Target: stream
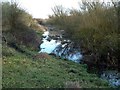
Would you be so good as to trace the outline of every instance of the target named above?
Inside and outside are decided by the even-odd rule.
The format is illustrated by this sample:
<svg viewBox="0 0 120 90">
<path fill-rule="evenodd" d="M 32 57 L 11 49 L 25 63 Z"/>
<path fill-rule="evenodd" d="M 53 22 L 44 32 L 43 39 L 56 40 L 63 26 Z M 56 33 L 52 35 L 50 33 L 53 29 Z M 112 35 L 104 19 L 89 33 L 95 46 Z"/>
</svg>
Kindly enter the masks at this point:
<svg viewBox="0 0 120 90">
<path fill-rule="evenodd" d="M 78 51 L 80 50 L 75 49 L 73 46 L 73 42 L 72 42 L 69 40 L 62 40 L 62 36 L 58 36 L 58 39 L 57 40 L 53 39 L 49 36 L 49 31 L 45 31 L 47 32 L 44 32 L 43 37 L 42 43 L 43 42 L 40 46 L 41 50 L 40 52 L 44 52 L 49 54 L 53 54 L 60 57 L 64 59 L 73 60 L 71 61 L 78 62 L 79 63 L 82 58 L 82 56 L 80 52 Z"/>
<path fill-rule="evenodd" d="M 65 59 L 73 61 L 77 63 L 81 63 L 80 62 L 83 56 L 82 55 L 79 49 L 74 47 L 74 42 L 73 42 L 69 40 L 63 40 L 62 36 L 61 34 L 57 35 L 51 35 L 51 33 L 50 33 L 53 28 L 51 30 L 51 27 L 49 27 L 47 32 L 46 30 L 42 36 L 43 37 L 42 40 L 42 44 L 40 45 L 41 51 L 40 49 L 39 53 L 44 52 L 50 54 L 54 54 L 52 55 L 58 56 L 63 59 Z M 101 79 L 107 80 L 112 87 L 120 86 L 120 73 L 116 71 L 112 70 L 111 71 L 109 70 L 107 71 L 102 71 L 104 72 L 100 75 L 101 77 Z"/>
</svg>

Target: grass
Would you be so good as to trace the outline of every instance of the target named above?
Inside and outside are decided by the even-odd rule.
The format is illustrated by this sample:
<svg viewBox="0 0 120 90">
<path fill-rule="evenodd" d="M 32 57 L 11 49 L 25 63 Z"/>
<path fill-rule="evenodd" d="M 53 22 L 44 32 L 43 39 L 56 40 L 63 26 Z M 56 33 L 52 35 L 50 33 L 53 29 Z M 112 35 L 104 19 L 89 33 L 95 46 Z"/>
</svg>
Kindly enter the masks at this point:
<svg viewBox="0 0 120 90">
<path fill-rule="evenodd" d="M 2 66 L 3 71 L 2 76 L 2 84 L 3 88 L 59 88 L 68 87 L 73 86 L 71 87 L 90 88 L 108 88 L 110 87 L 107 82 L 98 78 L 96 74 L 91 74 L 87 72 L 87 68 L 86 65 L 82 65 L 74 62 L 60 59 L 56 57 L 50 56 L 46 54 L 42 54 L 38 55 L 38 51 L 34 51 L 37 49 L 37 44 L 39 47 L 40 42 L 37 36 L 41 36 L 43 32 L 42 31 L 40 27 L 35 23 L 33 21 L 32 16 L 25 12 L 25 10 L 21 10 L 17 5 L 16 3 L 11 4 L 9 3 L 4 3 L 2 4 L 3 8 L 2 12 L 3 14 L 3 31 L 2 36 L 6 40 L 2 40 L 3 44 L 2 45 L 2 62 L 3 68 Z M 8 45 L 14 46 L 13 47 L 13 48 L 9 47 Z M 13 12 L 11 14 L 11 8 Z M 68 29 L 69 31 L 73 29 Z"/>
<path fill-rule="evenodd" d="M 3 60 L 2 58 L 3 66 L 3 87 L 6 88 L 60 88 L 65 87 L 65 83 L 68 82 L 78 82 L 80 87 L 83 88 L 105 88 L 110 87 L 107 82 L 102 80 L 95 75 L 96 74 L 91 74 L 87 73 L 86 66 L 75 63 L 71 61 L 63 60 L 56 58 L 52 56 L 48 56 L 51 58 L 45 59 L 43 60 L 42 58 L 38 59 L 34 59 L 22 53 L 18 52 L 14 49 L 4 45 L 3 48 L 3 52 L 11 53 L 11 56 L 6 54 L 6 56 L 3 55 Z M 35 51 L 28 51 L 31 49 L 27 49 L 25 50 L 33 55 L 37 54 L 37 52 Z"/>
</svg>

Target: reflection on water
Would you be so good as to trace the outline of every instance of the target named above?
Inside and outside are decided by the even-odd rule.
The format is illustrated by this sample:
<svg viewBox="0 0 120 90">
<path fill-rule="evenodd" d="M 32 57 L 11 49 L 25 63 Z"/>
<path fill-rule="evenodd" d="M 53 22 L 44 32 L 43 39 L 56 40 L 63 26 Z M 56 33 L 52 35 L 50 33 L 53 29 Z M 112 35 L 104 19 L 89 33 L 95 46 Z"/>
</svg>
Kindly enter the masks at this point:
<svg viewBox="0 0 120 90">
<path fill-rule="evenodd" d="M 45 31 L 43 35 L 43 41 L 42 39 L 43 43 L 40 45 L 41 51 L 39 52 L 45 52 L 49 54 L 51 53 L 57 55 L 55 56 L 60 56 L 62 58 L 74 61 L 75 62 L 80 62 L 80 61 L 82 57 L 81 53 L 77 50 L 73 48 L 72 49 L 72 45 L 70 46 L 71 43 L 73 43 L 69 41 L 71 40 L 62 40 L 67 43 L 62 44 L 62 41 L 60 40 L 56 40 L 52 39 L 48 40 L 49 36 L 49 32 L 47 31 Z"/>
</svg>

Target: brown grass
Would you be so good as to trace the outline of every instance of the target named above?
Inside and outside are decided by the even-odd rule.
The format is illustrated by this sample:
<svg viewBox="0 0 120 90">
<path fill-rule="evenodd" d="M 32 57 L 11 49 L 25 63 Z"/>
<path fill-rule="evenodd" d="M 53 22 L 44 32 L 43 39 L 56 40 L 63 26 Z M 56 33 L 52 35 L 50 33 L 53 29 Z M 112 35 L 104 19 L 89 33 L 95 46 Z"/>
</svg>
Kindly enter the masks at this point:
<svg viewBox="0 0 120 90">
<path fill-rule="evenodd" d="M 45 59 L 43 60 L 47 59 L 50 59 L 50 56 L 46 53 L 40 53 L 34 56 L 36 57 L 34 58 L 39 59 Z"/>
<path fill-rule="evenodd" d="M 65 83 L 65 88 L 80 88 L 79 82 L 75 81 L 77 82 L 73 82 L 69 81 Z"/>
</svg>

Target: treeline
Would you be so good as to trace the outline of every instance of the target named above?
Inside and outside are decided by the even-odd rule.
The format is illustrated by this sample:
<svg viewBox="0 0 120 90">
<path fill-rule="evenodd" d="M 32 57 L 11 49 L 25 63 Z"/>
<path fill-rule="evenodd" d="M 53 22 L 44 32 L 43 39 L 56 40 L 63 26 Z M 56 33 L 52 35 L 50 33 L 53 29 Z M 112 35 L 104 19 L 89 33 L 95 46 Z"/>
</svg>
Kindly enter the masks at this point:
<svg viewBox="0 0 120 90">
<path fill-rule="evenodd" d="M 93 65 L 98 67 L 101 68 L 109 69 L 118 69 L 119 65 L 117 64 L 119 64 L 118 60 L 120 59 L 120 2 L 111 2 L 110 6 L 106 3 L 96 2 L 82 2 L 82 3 L 79 10 L 75 9 L 64 9 L 64 7 L 60 6 L 55 6 L 53 9 L 54 15 L 50 16 L 49 17 L 48 23 L 55 25 L 60 29 L 64 29 L 66 33 L 65 34 L 65 38 L 69 38 L 70 39 L 76 43 L 76 46 L 80 46 L 82 52 L 84 56 L 84 61 L 91 62 L 93 61 Z"/>
<path fill-rule="evenodd" d="M 29 14 L 23 9 L 18 6 L 20 5 L 14 2 L 11 3 L 7 2 L 3 2 L 1 3 L 2 7 L 2 40 L 4 45 L 4 42 L 8 44 L 7 45 L 14 47 L 18 47 L 22 45 L 27 46 L 25 47 L 29 47 L 33 49 L 39 49 L 40 39 L 40 37 L 36 34 L 35 30 L 39 30 L 40 32 L 40 28 L 37 25 L 37 23 L 35 23 L 31 15 Z"/>
</svg>

